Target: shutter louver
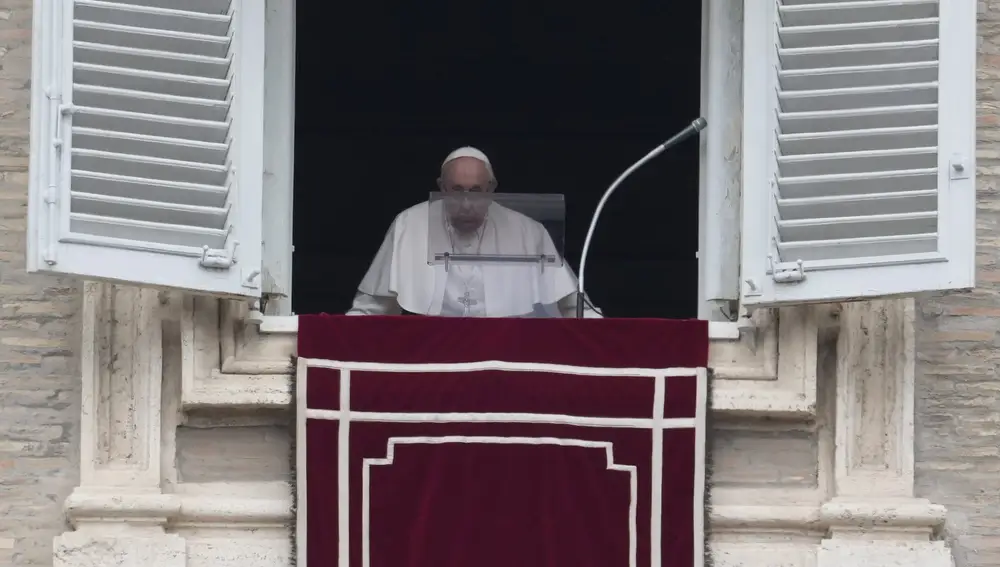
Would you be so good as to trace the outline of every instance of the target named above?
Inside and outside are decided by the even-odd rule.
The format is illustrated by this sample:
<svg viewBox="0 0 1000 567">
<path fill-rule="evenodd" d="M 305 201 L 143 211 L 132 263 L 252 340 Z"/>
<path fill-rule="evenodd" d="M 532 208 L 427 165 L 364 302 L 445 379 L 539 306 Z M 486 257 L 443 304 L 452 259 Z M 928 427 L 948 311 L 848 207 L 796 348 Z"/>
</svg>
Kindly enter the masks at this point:
<svg viewBox="0 0 1000 567">
<path fill-rule="evenodd" d="M 66 11 L 52 16 L 63 28 L 66 47 L 52 89 L 61 89 L 55 127 L 60 175 L 48 184 L 57 186 L 57 205 L 43 223 L 51 235 L 38 266 L 39 270 L 234 295 L 259 295 L 263 102 L 263 47 L 263 14 L 261 2 L 233 0 L 66 0 Z M 106 264 L 127 262 L 134 261 L 134 269 Z M 79 247 L 101 251 L 93 259 Z"/>
<path fill-rule="evenodd" d="M 760 142 L 763 149 L 750 151 L 761 162 L 749 169 L 756 178 L 744 178 L 745 219 L 744 250 L 744 301 L 748 304 L 774 304 L 907 294 L 919 291 L 971 287 L 973 244 L 970 227 L 956 227 L 957 221 L 974 222 L 974 188 L 972 180 L 974 129 L 974 85 L 965 71 L 974 67 L 975 52 L 964 38 L 943 35 L 961 26 L 944 27 L 943 22 L 957 14 L 941 0 L 773 0 L 761 3 L 765 14 L 756 14 L 754 24 L 769 23 L 765 28 L 745 31 L 769 52 L 747 79 L 747 101 L 761 106 L 744 110 L 749 113 L 767 109 L 745 132 L 744 144 Z M 752 216 L 767 206 L 766 227 Z M 943 70 L 946 58 L 961 67 L 957 70 Z M 965 123 L 944 125 L 943 117 Z M 919 266 L 920 271 L 900 270 Z"/>
</svg>

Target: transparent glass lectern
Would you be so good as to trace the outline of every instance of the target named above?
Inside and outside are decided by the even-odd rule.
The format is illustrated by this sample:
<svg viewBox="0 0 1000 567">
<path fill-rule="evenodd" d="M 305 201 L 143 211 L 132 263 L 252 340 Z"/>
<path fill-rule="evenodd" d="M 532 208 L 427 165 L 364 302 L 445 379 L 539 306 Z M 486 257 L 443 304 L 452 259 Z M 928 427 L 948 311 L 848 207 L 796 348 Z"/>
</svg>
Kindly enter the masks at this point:
<svg viewBox="0 0 1000 567">
<path fill-rule="evenodd" d="M 563 249 L 565 222 L 565 199 L 559 194 L 490 193 L 469 191 L 465 192 L 436 192 L 430 194 L 428 214 L 428 264 L 444 272 L 442 313 L 459 316 L 560 317 L 557 302 L 574 290 L 575 281 L 564 266 Z"/>
<path fill-rule="evenodd" d="M 535 265 L 540 271 L 550 267 L 562 267 L 565 223 L 565 200 L 562 194 L 497 193 L 482 192 L 432 192 L 429 199 L 428 264 L 443 265 L 447 268 L 460 264 Z"/>
</svg>

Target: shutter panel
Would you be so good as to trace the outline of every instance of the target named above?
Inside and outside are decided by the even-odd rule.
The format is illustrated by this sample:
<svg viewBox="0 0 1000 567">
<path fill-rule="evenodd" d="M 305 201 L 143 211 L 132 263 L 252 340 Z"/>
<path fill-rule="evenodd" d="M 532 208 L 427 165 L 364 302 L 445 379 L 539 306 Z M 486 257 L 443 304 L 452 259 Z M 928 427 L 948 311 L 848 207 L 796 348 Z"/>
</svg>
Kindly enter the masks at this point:
<svg viewBox="0 0 1000 567">
<path fill-rule="evenodd" d="M 264 2 L 259 0 L 55 0 L 36 3 L 33 91 L 32 173 L 29 204 L 28 270 L 234 296 L 258 296 L 260 291 L 263 128 Z"/>
<path fill-rule="evenodd" d="M 747 306 L 856 299 L 973 287 L 975 259 L 975 98 L 976 22 L 975 3 L 961 0 L 748 0 L 745 21 L 743 235 L 742 240 L 742 299 Z"/>
</svg>

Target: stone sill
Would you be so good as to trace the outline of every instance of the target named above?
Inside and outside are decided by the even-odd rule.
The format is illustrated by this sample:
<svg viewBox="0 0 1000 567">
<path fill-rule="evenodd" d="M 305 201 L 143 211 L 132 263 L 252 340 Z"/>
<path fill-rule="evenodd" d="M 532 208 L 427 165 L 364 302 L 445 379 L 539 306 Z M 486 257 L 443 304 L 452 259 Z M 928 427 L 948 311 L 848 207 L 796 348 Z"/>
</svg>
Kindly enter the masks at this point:
<svg viewBox="0 0 1000 567">
<path fill-rule="evenodd" d="M 298 326 L 298 316 L 264 316 L 258 312 L 248 311 L 244 303 L 186 298 L 181 315 L 183 363 L 182 404 L 185 410 L 211 408 L 287 408 L 291 403 L 293 364 Z M 812 419 L 816 412 L 816 361 L 818 322 L 817 310 L 805 306 L 756 311 L 751 319 L 743 319 L 740 323 L 710 322 L 709 366 L 712 373 L 711 410 L 716 413 L 755 417 L 801 420 Z"/>
<path fill-rule="evenodd" d="M 152 492 L 145 494 L 122 489 L 77 488 L 66 501 L 67 514 L 72 524 L 103 522 L 126 519 L 165 522 L 172 528 L 207 526 L 235 528 L 289 528 L 294 521 L 292 489 L 289 483 L 281 481 L 264 482 L 180 483 L 172 493 Z M 825 502 L 816 501 L 812 492 L 802 493 L 786 500 L 779 498 L 772 504 L 744 504 L 726 503 L 712 505 L 709 516 L 714 533 L 758 531 L 789 532 L 807 532 L 822 536 L 831 528 L 882 529 L 921 529 L 930 532 L 941 527 L 945 519 L 945 508 L 923 499 L 911 498 L 874 498 L 863 502 L 836 498 Z M 727 497 L 713 492 L 713 499 Z"/>
<path fill-rule="evenodd" d="M 264 316 L 254 312 L 249 315 L 248 320 L 259 323 L 259 333 L 264 334 L 296 334 L 298 329 L 298 317 L 294 315 L 290 316 Z M 739 340 L 741 327 L 740 323 L 709 321 L 709 339 L 714 340 Z"/>
</svg>

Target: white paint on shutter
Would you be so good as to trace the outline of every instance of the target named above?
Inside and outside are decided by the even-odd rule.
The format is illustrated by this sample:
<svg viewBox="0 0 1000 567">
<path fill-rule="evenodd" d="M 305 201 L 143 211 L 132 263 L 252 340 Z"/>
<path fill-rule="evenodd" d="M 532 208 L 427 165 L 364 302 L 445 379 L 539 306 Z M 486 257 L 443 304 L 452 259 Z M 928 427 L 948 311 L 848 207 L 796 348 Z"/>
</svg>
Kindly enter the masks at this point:
<svg viewBox="0 0 1000 567">
<path fill-rule="evenodd" d="M 32 171 L 29 208 L 29 270 L 229 295 L 256 296 L 260 293 L 261 224 L 263 139 L 264 2 L 256 0 L 69 0 L 36 3 L 34 93 Z"/>
<path fill-rule="evenodd" d="M 747 306 L 907 295 L 919 292 L 968 288 L 974 285 L 975 231 L 975 3 L 960 0 L 749 0 L 745 18 L 744 149 L 742 265 L 742 297 Z"/>
</svg>

